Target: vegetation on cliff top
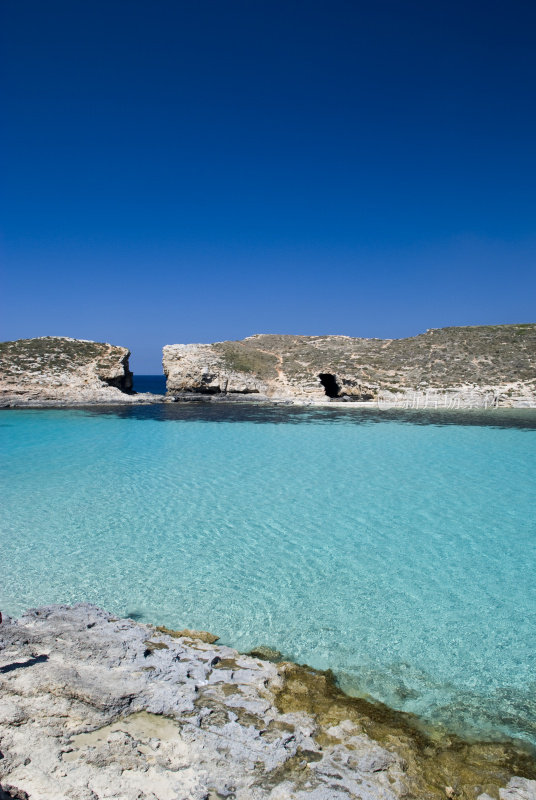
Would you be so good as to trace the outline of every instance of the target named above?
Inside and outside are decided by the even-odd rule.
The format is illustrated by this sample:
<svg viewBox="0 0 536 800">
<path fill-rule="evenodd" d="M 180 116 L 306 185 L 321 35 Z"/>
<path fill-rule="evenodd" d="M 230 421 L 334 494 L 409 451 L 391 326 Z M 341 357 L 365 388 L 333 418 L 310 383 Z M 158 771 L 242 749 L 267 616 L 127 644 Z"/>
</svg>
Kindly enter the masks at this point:
<svg viewBox="0 0 536 800">
<path fill-rule="evenodd" d="M 104 373 L 117 367 L 119 361 L 128 357 L 129 351 L 124 348 L 102 343 L 59 337 L 42 337 L 37 338 L 0 342 L 0 375 L 5 378 L 37 377 L 42 374 L 58 374 L 72 371 L 95 364 L 98 373 Z"/>
<path fill-rule="evenodd" d="M 274 379 L 278 365 L 292 382 L 300 382 L 322 372 L 336 373 L 340 377 L 349 376 L 364 384 L 379 384 L 396 388 L 425 386 L 448 387 L 463 384 L 493 385 L 515 381 L 536 381 L 536 323 L 506 325 L 453 327 L 433 329 L 414 337 L 399 339 L 369 339 L 340 336 L 303 336 L 259 334 L 237 342 L 224 342 L 213 344 L 214 349 L 223 357 L 226 368 L 254 374 L 263 380 Z"/>
</svg>

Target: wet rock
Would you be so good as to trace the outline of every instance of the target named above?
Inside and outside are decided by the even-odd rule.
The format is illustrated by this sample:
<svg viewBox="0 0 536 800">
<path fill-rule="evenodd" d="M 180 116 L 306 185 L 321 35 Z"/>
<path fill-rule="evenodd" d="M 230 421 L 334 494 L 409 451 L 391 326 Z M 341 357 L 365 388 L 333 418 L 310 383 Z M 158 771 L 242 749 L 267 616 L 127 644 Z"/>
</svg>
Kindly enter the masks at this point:
<svg viewBox="0 0 536 800">
<path fill-rule="evenodd" d="M 218 641 L 219 637 L 207 631 L 203 631 L 188 629 L 177 631 L 169 629 L 163 626 L 158 626 L 155 630 L 175 638 L 182 638 L 195 639 L 210 644 L 212 644 Z"/>
<path fill-rule="evenodd" d="M 249 655 L 276 663 L 283 661 L 283 656 L 280 651 L 274 649 L 264 645 L 262 645 L 249 652 Z"/>
<path fill-rule="evenodd" d="M 536 780 L 529 780 L 517 777 L 513 777 L 509 782 L 506 788 L 499 790 L 500 800 L 536 800 Z"/>
</svg>

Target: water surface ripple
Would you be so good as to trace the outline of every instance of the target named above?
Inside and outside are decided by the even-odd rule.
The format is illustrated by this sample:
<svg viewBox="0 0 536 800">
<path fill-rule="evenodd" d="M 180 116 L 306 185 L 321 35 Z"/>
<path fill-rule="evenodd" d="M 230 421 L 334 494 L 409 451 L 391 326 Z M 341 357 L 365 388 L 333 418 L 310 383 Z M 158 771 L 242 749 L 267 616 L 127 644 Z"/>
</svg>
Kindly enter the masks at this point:
<svg viewBox="0 0 536 800">
<path fill-rule="evenodd" d="M 533 412 L 382 412 L 335 409 L 312 410 L 258 405 L 196 403 L 92 410 L 13 410 L 0 413 L 2 500 L 0 609 L 12 615 L 42 603 L 92 601 L 116 613 L 179 628 L 187 626 L 212 630 L 241 651 L 268 644 L 296 661 L 333 669 L 345 690 L 374 698 L 469 735 L 491 737 L 515 735 L 536 744 L 536 536 L 534 520 L 536 416 Z"/>
</svg>

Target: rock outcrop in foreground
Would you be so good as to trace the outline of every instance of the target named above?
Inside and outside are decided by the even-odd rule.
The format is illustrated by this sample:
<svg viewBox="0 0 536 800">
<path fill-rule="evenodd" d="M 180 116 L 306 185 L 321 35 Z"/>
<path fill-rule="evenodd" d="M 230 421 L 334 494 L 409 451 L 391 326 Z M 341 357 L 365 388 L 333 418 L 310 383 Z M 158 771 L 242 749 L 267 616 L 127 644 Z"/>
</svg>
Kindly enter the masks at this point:
<svg viewBox="0 0 536 800">
<path fill-rule="evenodd" d="M 330 336 L 257 335 L 238 341 L 219 342 L 212 344 L 177 344 L 164 347 L 163 362 L 169 395 L 200 394 L 247 394 L 282 399 L 325 401 L 329 398 L 343 400 L 408 400 L 417 392 L 431 404 L 433 396 L 457 394 L 462 406 L 481 400 L 492 405 L 536 406 L 536 324 L 435 328 L 413 338 L 383 340 Z"/>
<path fill-rule="evenodd" d="M 132 374 L 129 369 L 129 350 L 123 347 L 64 337 L 42 337 L 0 343 L 0 406 L 31 406 L 106 403 L 147 402 L 152 396 L 129 394 L 132 389 Z"/>
<path fill-rule="evenodd" d="M 55 606 L 29 612 L 17 621 L 6 619 L 0 627 L 0 797 L 39 800 L 233 800 L 373 800 L 461 798 L 535 800 L 534 763 L 528 756 L 504 745 L 466 744 L 453 737 L 427 737 L 406 716 L 342 695 L 327 676 L 289 663 L 274 663 L 213 644 L 213 636 L 176 632 L 115 618 L 91 605 Z"/>
</svg>

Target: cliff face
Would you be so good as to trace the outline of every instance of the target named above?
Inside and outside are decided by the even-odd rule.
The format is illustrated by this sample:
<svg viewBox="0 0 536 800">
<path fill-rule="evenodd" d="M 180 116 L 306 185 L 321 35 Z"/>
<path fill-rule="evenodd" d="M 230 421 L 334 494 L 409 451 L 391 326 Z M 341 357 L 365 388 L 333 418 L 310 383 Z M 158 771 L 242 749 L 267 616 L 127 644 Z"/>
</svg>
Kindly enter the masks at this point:
<svg viewBox="0 0 536 800">
<path fill-rule="evenodd" d="M 125 348 L 107 344 L 61 337 L 41 337 L 0 343 L 0 405 L 36 405 L 50 403 L 58 404 L 65 403 L 120 402 L 130 399 L 128 393 L 132 388 L 132 374 L 129 369 L 129 351 Z"/>
<path fill-rule="evenodd" d="M 256 335 L 240 341 L 219 342 L 212 344 L 168 345 L 163 350 L 163 365 L 167 380 L 168 394 L 197 393 L 209 394 L 228 393 L 247 393 L 264 395 L 271 398 L 323 401 L 327 399 L 351 400 L 404 399 L 415 393 L 470 393 L 490 396 L 496 405 L 536 405 L 536 324 L 514 325 L 465 327 L 433 329 L 412 338 L 383 340 L 330 336 Z"/>
</svg>

